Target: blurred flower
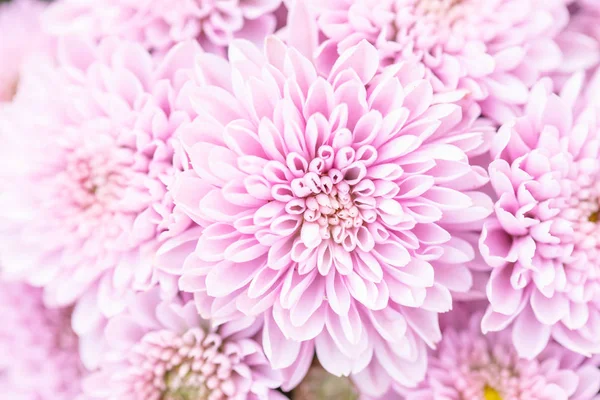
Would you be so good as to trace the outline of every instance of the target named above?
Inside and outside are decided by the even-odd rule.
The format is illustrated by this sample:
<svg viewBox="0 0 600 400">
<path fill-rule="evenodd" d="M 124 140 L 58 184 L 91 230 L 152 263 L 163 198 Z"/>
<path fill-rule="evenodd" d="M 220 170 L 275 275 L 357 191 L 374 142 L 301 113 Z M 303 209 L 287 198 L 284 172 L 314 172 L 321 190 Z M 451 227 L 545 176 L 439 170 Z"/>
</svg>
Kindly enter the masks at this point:
<svg viewBox="0 0 600 400">
<path fill-rule="evenodd" d="M 512 106 L 526 103 L 528 90 L 541 75 L 559 67 L 562 60 L 561 51 L 553 39 L 567 24 L 569 16 L 564 0 L 336 0 L 327 1 L 309 0 L 319 18 L 319 26 L 326 39 L 324 46 L 337 48 L 340 53 L 366 39 L 377 47 L 383 66 L 406 60 L 422 61 L 427 68 L 426 76 L 436 92 L 466 88 L 476 100 L 480 101 L 485 113 L 499 120 L 503 119 Z M 570 56 L 583 56 L 574 49 Z"/>
<path fill-rule="evenodd" d="M 443 338 L 437 349 L 431 352 L 429 366 L 426 379 L 419 385 L 418 389 L 408 390 L 404 393 L 406 400 L 435 400 L 440 399 L 457 400 L 464 399 L 505 400 L 520 399 L 543 400 L 590 400 L 599 398 L 600 382 L 599 358 L 590 359 L 572 352 L 553 342 L 540 354 L 535 358 L 530 360 L 519 358 L 511 344 L 511 334 L 507 331 L 483 335 L 480 330 L 481 313 L 465 313 L 460 310 L 444 317 L 451 322 L 443 328 Z"/>
<path fill-rule="evenodd" d="M 600 352 L 600 287 L 599 228 L 598 221 L 600 190 L 598 180 L 600 169 L 598 125 L 596 110 L 590 107 L 573 112 L 573 107 L 578 98 L 579 86 L 583 81 L 582 76 L 573 78 L 563 89 L 563 98 L 553 94 L 551 82 L 545 79 L 534 87 L 524 116 L 501 127 L 492 147 L 492 154 L 495 158 L 489 168 L 491 182 L 498 198 L 495 205 L 495 216 L 484 227 L 480 242 L 481 253 L 493 269 L 487 288 L 490 305 L 482 323 L 484 332 L 502 330 L 514 321 L 512 337 L 520 357 L 533 358 L 542 351 L 551 336 L 568 349 L 587 355 Z"/>
<path fill-rule="evenodd" d="M 66 0 L 57 2 L 50 8 L 45 20 L 45 27 L 49 32 L 59 35 L 71 34 L 84 35 L 100 39 L 113 35 L 140 43 L 150 51 L 162 53 L 181 41 L 197 40 L 204 50 L 222 53 L 234 38 L 243 38 L 261 43 L 267 35 L 274 32 L 277 20 L 274 13 L 280 6 L 283 0 L 159 0 L 112 0 L 100 2 L 93 0 Z"/>
<path fill-rule="evenodd" d="M 178 175 L 172 188 L 175 204 L 204 229 L 194 252 L 186 259 L 180 289 L 195 293 L 201 315 L 221 321 L 265 313 L 265 351 L 276 368 L 294 367 L 296 380 L 311 362 L 313 341 L 322 367 L 338 376 L 363 370 L 368 363 L 384 366 L 377 370 L 381 385 L 367 385 L 374 391 L 386 390 L 392 379 L 414 385 L 426 372 L 425 344 L 432 346 L 440 339 L 436 314 L 451 309 L 451 291 L 468 292 L 472 281 L 469 264 L 475 260 L 476 231 L 491 211 L 491 199 L 476 190 L 489 180 L 484 169 L 470 163 L 472 158 L 487 150 L 487 139 L 494 130 L 479 115 L 477 105 L 461 107 L 462 91 L 435 96 L 420 64 L 399 63 L 376 75 L 380 65 L 376 49 L 365 40 L 341 54 L 321 53 L 314 58 L 311 24 L 305 9 L 299 7 L 291 12 L 289 46 L 273 36 L 267 39 L 264 54 L 247 41 L 237 41 L 230 47 L 229 64 L 208 53 L 199 58 L 197 75 L 204 81 L 190 96 L 198 116 L 177 131 L 193 168 Z M 293 34 L 293 29 L 301 29 L 304 34 Z"/>
<path fill-rule="evenodd" d="M 78 339 L 71 329 L 71 312 L 70 308 L 52 309 L 43 306 L 41 290 L 23 284 L 2 282 L 0 286 L 0 369 L 0 391 L 4 398 L 14 400 L 71 400 L 78 399 L 81 391 L 80 383 L 84 369 L 79 359 L 78 346 Z"/>
<path fill-rule="evenodd" d="M 261 328 L 261 322 L 252 318 L 245 318 L 214 328 L 200 318 L 192 301 L 184 302 L 177 298 L 170 301 L 161 301 L 158 290 L 151 290 L 131 297 L 125 312 L 111 318 L 105 330 L 105 339 L 108 344 L 108 349 L 98 371 L 84 381 L 85 394 L 92 399 L 164 400 L 200 399 L 215 400 L 227 399 L 240 400 L 287 399 L 275 390 L 280 384 L 280 374 L 270 368 L 259 343 L 255 339 Z"/>
<path fill-rule="evenodd" d="M 83 295 L 96 297 L 97 306 L 106 315 L 112 315 L 122 308 L 122 295 L 132 288 L 145 289 L 158 281 L 169 294 L 177 292 L 176 282 L 168 271 L 180 269 L 182 261 L 178 255 L 182 233 L 191 226 L 191 221 L 176 211 L 166 188 L 176 168 L 183 168 L 176 154 L 177 145 L 172 135 L 179 124 L 189 118 L 186 112 L 176 108 L 180 88 L 188 79 L 187 73 L 200 49 L 191 42 L 179 44 L 161 62 L 157 62 L 139 45 L 110 39 L 95 47 L 75 38 L 60 41 L 57 65 L 51 68 L 47 79 L 37 79 L 40 86 L 30 85 L 31 92 L 44 91 L 50 95 L 41 99 L 44 103 L 24 102 L 15 106 L 8 122 L 13 123 L 17 134 L 2 148 L 2 160 L 8 165 L 3 174 L 8 182 L 2 195 L 2 226 L 1 255 L 6 274 L 45 288 L 45 302 L 53 306 L 69 305 Z"/>
</svg>

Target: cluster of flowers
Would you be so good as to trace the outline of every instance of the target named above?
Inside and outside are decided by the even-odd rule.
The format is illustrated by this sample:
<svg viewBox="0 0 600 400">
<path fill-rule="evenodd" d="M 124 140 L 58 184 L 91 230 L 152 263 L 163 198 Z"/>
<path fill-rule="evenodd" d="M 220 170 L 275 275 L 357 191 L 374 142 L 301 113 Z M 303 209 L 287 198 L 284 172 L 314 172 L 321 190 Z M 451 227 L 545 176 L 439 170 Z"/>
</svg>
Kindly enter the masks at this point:
<svg viewBox="0 0 600 400">
<path fill-rule="evenodd" d="M 600 0 L 55 0 L 14 0 L 0 4 L 0 345 L 0 397 L 12 400 L 274 400 L 361 399 L 404 400 L 600 400 Z"/>
</svg>

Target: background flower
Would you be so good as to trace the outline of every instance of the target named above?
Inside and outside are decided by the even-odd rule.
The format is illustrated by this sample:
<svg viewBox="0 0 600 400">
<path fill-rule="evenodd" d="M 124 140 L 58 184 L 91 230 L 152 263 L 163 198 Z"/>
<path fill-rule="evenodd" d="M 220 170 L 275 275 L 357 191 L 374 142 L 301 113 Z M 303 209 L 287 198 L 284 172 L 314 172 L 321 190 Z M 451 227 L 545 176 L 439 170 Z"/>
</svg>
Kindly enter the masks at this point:
<svg viewBox="0 0 600 400">
<path fill-rule="evenodd" d="M 211 400 L 230 399 L 239 400 L 286 399 L 283 395 L 273 390 L 280 385 L 281 375 L 270 368 L 259 343 L 254 339 L 261 328 L 261 322 L 252 318 L 244 318 L 215 328 L 199 317 L 193 302 L 175 298 L 169 301 L 161 301 L 158 290 L 151 290 L 131 297 L 126 310 L 109 321 L 104 334 L 108 349 L 98 371 L 89 377 L 84 384 L 86 395 L 93 399 L 169 400 L 202 398 Z"/>
<path fill-rule="evenodd" d="M 600 294 L 597 234 L 600 191 L 597 181 L 600 170 L 598 126 L 595 110 L 589 107 L 573 113 L 573 101 L 579 91 L 575 85 L 583 80 L 574 79 L 563 90 L 563 99 L 552 93 L 552 86 L 549 80 L 544 80 L 534 87 L 524 116 L 501 127 L 491 150 L 496 159 L 489 166 L 491 182 L 498 197 L 495 206 L 495 217 L 484 226 L 480 242 L 481 253 L 493 269 L 487 288 L 490 305 L 482 322 L 483 332 L 503 330 L 514 320 L 512 338 L 520 356 L 531 359 L 543 350 L 550 336 L 571 350 L 587 355 L 600 351 L 600 333 L 598 301 Z"/>
<path fill-rule="evenodd" d="M 198 59 L 198 74 L 204 82 L 190 96 L 198 116 L 177 131 L 193 168 L 178 175 L 171 189 L 177 206 L 204 229 L 194 252 L 187 258 L 180 283 L 182 290 L 195 293 L 201 315 L 221 321 L 265 313 L 265 351 L 275 368 L 308 368 L 307 359 L 313 341 L 322 366 L 338 376 L 362 370 L 372 359 L 382 366 L 381 385 L 370 386 L 370 390 L 384 390 L 392 379 L 414 385 L 425 374 L 425 346 L 438 342 L 437 313 L 451 309 L 451 291 L 468 292 L 472 281 L 468 266 L 475 258 L 476 229 L 491 212 L 490 198 L 474 190 L 488 182 L 484 169 L 470 164 L 472 158 L 487 150 L 486 143 L 493 130 L 486 121 L 478 120 L 479 108 L 458 105 L 463 92 L 435 96 L 420 64 L 400 63 L 376 75 L 380 67 L 375 47 L 364 41 L 340 55 L 325 52 L 314 58 L 310 30 L 288 46 L 273 36 L 267 39 L 264 54 L 248 42 L 240 41 L 230 46 L 230 65 L 207 53 Z M 310 24 L 305 8 L 293 9 L 290 24 L 306 31 Z"/>
<path fill-rule="evenodd" d="M 15 107 L 8 120 L 17 132 L 3 148 L 4 178 L 8 181 L 2 196 L 3 221 L 1 251 L 5 272 L 11 276 L 45 288 L 45 302 L 54 306 L 71 304 L 85 293 L 97 293 L 97 306 L 106 315 L 114 314 L 122 308 L 121 296 L 130 288 L 145 289 L 158 281 L 168 294 L 176 292 L 176 281 L 170 275 L 169 268 L 180 269 L 181 262 L 176 255 L 182 236 L 175 242 L 168 240 L 175 234 L 180 235 L 191 226 L 191 221 L 176 211 L 166 188 L 175 170 L 181 166 L 176 155 L 176 143 L 172 135 L 178 125 L 188 118 L 185 110 L 177 110 L 178 95 L 199 48 L 191 42 L 179 44 L 161 61 L 155 61 L 147 51 L 137 44 L 109 38 L 96 47 L 74 37 L 60 41 L 56 64 L 44 80 L 37 80 L 42 86 L 29 85 L 29 89 L 52 94 L 39 104 L 24 102 Z M 35 119 L 29 114 L 35 109 Z"/>
<path fill-rule="evenodd" d="M 280 7 L 282 0 L 179 0 L 173 1 L 159 0 L 111 0 L 100 3 L 93 0 L 61 0 L 52 6 L 45 19 L 45 26 L 49 32 L 59 35 L 70 34 L 85 35 L 99 39 L 113 35 L 140 43 L 147 49 L 156 52 L 162 53 L 177 43 L 194 39 L 198 41 L 204 50 L 222 53 L 234 38 L 243 38 L 261 43 L 267 35 L 274 32 L 277 22 L 274 12 Z"/>
<path fill-rule="evenodd" d="M 541 75 L 559 67 L 562 57 L 554 38 L 567 24 L 569 16 L 564 0 L 383 0 L 334 0 L 326 2 L 310 0 L 314 10 L 319 16 L 319 28 L 326 38 L 325 46 L 337 48 L 340 53 L 362 40 L 367 40 L 376 46 L 384 66 L 404 60 L 422 61 L 426 67 L 426 76 L 436 92 L 459 89 L 468 90 L 473 97 L 481 102 L 485 114 L 502 121 L 513 106 L 526 103 L 528 88 L 532 86 Z M 576 48 L 571 54 L 578 54 Z"/>
<path fill-rule="evenodd" d="M 546 349 L 534 359 L 528 360 L 519 357 L 512 346 L 510 332 L 506 331 L 484 335 L 480 331 L 482 312 L 460 309 L 443 316 L 443 339 L 436 350 L 431 352 L 430 361 L 426 379 L 420 384 L 418 389 L 405 391 L 404 396 L 405 400 L 449 399 L 483 399 L 487 400 L 504 399 L 553 399 L 585 400 L 599 398 L 600 383 L 599 358 L 590 359 L 566 349 L 555 342 L 550 343 Z"/>
<path fill-rule="evenodd" d="M 50 309 L 43 305 L 41 290 L 24 284 L 1 282 L 0 287 L 0 362 L 0 390 L 6 399 L 29 400 L 77 400 L 81 393 L 80 382 L 84 373 L 84 369 L 79 359 L 78 340 L 70 326 L 71 308 Z"/>
</svg>

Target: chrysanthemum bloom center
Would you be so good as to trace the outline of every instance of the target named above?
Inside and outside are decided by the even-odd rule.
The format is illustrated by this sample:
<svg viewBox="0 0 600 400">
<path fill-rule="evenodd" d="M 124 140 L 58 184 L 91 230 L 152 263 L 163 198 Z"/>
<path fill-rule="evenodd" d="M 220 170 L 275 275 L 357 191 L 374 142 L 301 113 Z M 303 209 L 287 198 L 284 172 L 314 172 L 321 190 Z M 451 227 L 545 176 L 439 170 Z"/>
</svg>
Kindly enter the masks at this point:
<svg viewBox="0 0 600 400">
<path fill-rule="evenodd" d="M 493 388 L 487 385 L 484 388 L 484 400 L 502 400 L 502 398 L 498 392 Z"/>
<path fill-rule="evenodd" d="M 536 379 L 538 372 L 538 367 L 533 360 L 530 364 L 521 362 L 516 354 L 504 343 L 491 344 L 485 337 L 475 337 L 465 332 L 457 334 L 453 330 L 448 336 L 447 341 L 441 349 L 438 358 L 434 361 L 436 369 L 440 368 L 448 373 L 447 381 L 454 387 L 459 399 L 471 399 L 498 400 L 528 398 L 538 398 L 535 392 L 535 387 L 528 384 Z"/>
<path fill-rule="evenodd" d="M 588 221 L 595 223 L 597 223 L 599 218 L 599 211 L 595 211 L 588 217 Z"/>
<path fill-rule="evenodd" d="M 297 154 L 292 154 L 287 157 L 288 165 L 295 165 L 297 171 L 304 171 L 300 177 L 293 179 L 290 185 L 295 198 L 287 204 L 286 210 L 290 213 L 303 213 L 303 222 L 302 234 L 304 241 L 310 243 L 317 241 L 330 239 L 344 247 L 349 252 L 356 248 L 359 229 L 363 224 L 372 222 L 376 219 L 375 206 L 375 199 L 371 197 L 375 189 L 373 182 L 367 179 L 363 180 L 367 172 L 366 166 L 358 160 L 355 162 L 356 152 L 350 147 L 335 151 L 331 146 L 322 146 L 313 160 L 309 162 Z"/>
<path fill-rule="evenodd" d="M 240 361 L 242 356 L 240 347 L 233 344 L 223 344 L 220 336 L 215 334 L 208 334 L 199 328 L 189 329 L 184 335 L 178 335 L 171 331 L 157 331 L 148 333 L 134 349 L 130 362 L 133 366 L 130 371 L 138 378 L 133 389 L 140 399 L 181 400 L 218 400 L 228 398 L 236 393 L 236 389 L 232 376 L 232 371 Z"/>
<path fill-rule="evenodd" d="M 393 18 L 387 28 L 387 39 L 393 43 L 388 50 L 397 55 L 401 52 L 404 58 L 411 53 L 416 59 L 429 61 L 431 57 L 437 61 L 441 54 L 456 54 L 461 52 L 466 42 L 470 40 L 480 40 L 481 36 L 478 31 L 467 27 L 477 26 L 478 21 L 486 18 L 490 12 L 490 6 L 482 7 L 480 2 L 473 0 L 395 0 L 394 5 L 391 10 Z"/>
<path fill-rule="evenodd" d="M 193 379 L 182 379 L 178 368 L 167 372 L 165 379 L 168 388 L 164 393 L 160 400 L 207 400 L 210 393 L 210 391 L 206 385 L 201 383 L 199 384 Z"/>
<path fill-rule="evenodd" d="M 128 183 L 126 172 L 122 167 L 126 166 L 119 162 L 115 155 L 123 150 L 117 149 L 113 155 L 106 152 L 92 153 L 83 148 L 75 150 L 71 155 L 66 166 L 66 172 L 69 178 L 69 182 L 74 186 L 69 194 L 75 203 L 77 205 L 83 209 L 88 209 L 92 207 L 99 209 L 108 209 L 115 208 L 117 201 L 122 198 Z"/>
</svg>

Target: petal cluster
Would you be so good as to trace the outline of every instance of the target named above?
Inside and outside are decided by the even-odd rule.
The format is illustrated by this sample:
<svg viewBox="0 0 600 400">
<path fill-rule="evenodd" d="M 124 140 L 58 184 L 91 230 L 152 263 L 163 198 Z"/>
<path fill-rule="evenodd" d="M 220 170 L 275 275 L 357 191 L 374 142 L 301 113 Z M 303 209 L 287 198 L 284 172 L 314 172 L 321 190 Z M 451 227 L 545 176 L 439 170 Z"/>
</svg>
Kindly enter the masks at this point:
<svg viewBox="0 0 600 400">
<path fill-rule="evenodd" d="M 542 81 L 532 91 L 525 115 L 502 126 L 491 149 L 495 159 L 489 166 L 491 183 L 497 196 L 494 217 L 484 226 L 480 243 L 483 256 L 493 268 L 487 289 L 490 305 L 482 323 L 483 331 L 502 330 L 514 321 L 513 340 L 521 356 L 532 357 L 542 351 L 551 336 L 568 348 L 586 354 L 597 353 L 600 349 L 600 316 L 597 301 L 599 294 L 598 236 L 600 231 L 597 225 L 600 193 L 598 178 L 600 170 L 598 124 L 595 110 L 590 107 L 575 113 L 568 101 L 551 92 L 552 86 L 549 81 Z"/>
<path fill-rule="evenodd" d="M 177 110 L 178 95 L 199 48 L 192 43 L 180 43 L 159 63 L 138 44 L 109 39 L 95 47 L 82 40 L 72 38 L 60 42 L 56 64 L 49 67 L 48 80 L 38 79 L 43 88 L 29 87 L 32 91 L 44 90 L 50 96 L 41 98 L 39 104 L 24 104 L 7 119 L 17 133 L 3 151 L 3 160 L 10 167 L 4 173 L 8 182 L 2 200 L 2 257 L 7 274 L 45 288 L 45 300 L 52 305 L 68 305 L 94 286 L 100 295 L 99 306 L 107 315 L 118 311 L 122 294 L 130 287 L 149 287 L 153 282 L 160 281 L 173 292 L 177 289 L 175 280 L 169 281 L 167 269 L 180 267 L 180 261 L 170 261 L 170 254 L 178 249 L 178 242 L 168 242 L 171 237 L 186 231 L 192 221 L 176 212 L 167 188 L 176 169 L 180 168 L 173 131 L 188 118 L 184 105 Z M 33 109 L 38 110 L 34 119 L 28 113 Z"/>
<path fill-rule="evenodd" d="M 342 52 L 362 40 L 367 40 L 376 45 L 383 65 L 392 64 L 402 60 L 416 60 L 426 65 L 427 77 L 435 91 L 445 91 L 460 88 L 470 91 L 473 97 L 480 100 L 485 112 L 494 118 L 502 118 L 511 106 L 524 104 L 527 99 L 527 92 L 540 76 L 559 67 L 562 57 L 560 49 L 555 40 L 556 35 L 566 26 L 569 16 L 564 0 L 386 0 L 335 0 L 327 2 L 312 0 L 311 4 L 319 16 L 319 28 L 326 38 L 325 46 L 335 47 Z"/>
<path fill-rule="evenodd" d="M 216 328 L 200 318 L 193 302 L 177 298 L 162 301 L 158 290 L 154 289 L 131 297 L 125 310 L 110 319 L 105 331 L 105 337 L 108 349 L 97 371 L 84 381 L 85 394 L 91 399 L 167 400 L 188 399 L 201 399 L 214 400 L 231 399 L 240 400 L 277 399 L 281 400 L 286 398 L 274 390 L 280 385 L 281 373 L 270 369 L 259 342 L 255 339 L 261 328 L 261 321 L 250 318 L 242 319 Z"/>
<path fill-rule="evenodd" d="M 161 0 L 157 1 L 145 0 L 111 0 L 100 3 L 93 0 L 67 0 L 60 1 L 53 5 L 45 17 L 45 29 L 56 35 L 82 35 L 98 39 L 110 36 L 116 36 L 139 43 L 152 52 L 163 53 L 178 43 L 196 39 L 205 50 L 222 53 L 234 38 L 242 38 L 255 41 L 259 44 L 269 34 L 274 32 L 277 25 L 276 13 L 283 0 Z"/>
<path fill-rule="evenodd" d="M 567 400 L 597 399 L 600 388 L 600 372 L 598 368 L 600 362 L 598 358 L 590 359 L 568 350 L 553 342 L 540 354 L 532 360 L 520 358 L 512 346 L 509 331 L 485 335 L 481 334 L 480 325 L 482 313 L 465 314 L 465 310 L 452 311 L 447 317 L 450 321 L 443 329 L 444 338 L 438 347 L 430 356 L 430 364 L 426 378 L 417 389 L 404 391 L 405 400 L 446 399 L 450 400 L 469 399 L 479 399 L 492 400 L 496 399 Z"/>
</svg>

